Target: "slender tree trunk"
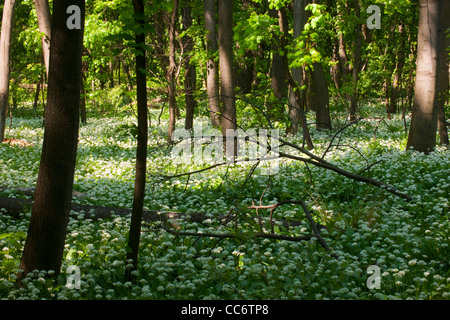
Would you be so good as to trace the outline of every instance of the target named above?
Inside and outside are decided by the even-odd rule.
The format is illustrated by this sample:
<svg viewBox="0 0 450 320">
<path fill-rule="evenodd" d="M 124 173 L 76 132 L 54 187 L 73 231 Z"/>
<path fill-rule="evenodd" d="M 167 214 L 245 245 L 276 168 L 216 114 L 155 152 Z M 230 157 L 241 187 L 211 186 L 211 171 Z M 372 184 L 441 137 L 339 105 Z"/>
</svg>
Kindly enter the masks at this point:
<svg viewBox="0 0 450 320">
<path fill-rule="evenodd" d="M 51 41 L 50 62 L 48 85 L 48 104 L 46 112 L 45 127 L 42 153 L 31 218 L 20 266 L 23 271 L 19 278 L 33 270 L 54 270 L 56 276 L 60 273 L 67 227 L 72 196 L 72 191 L 78 140 L 80 87 L 81 75 L 81 59 L 83 39 L 85 10 L 85 1 L 77 1 L 75 13 L 70 17 L 66 12 L 69 6 L 73 5 L 73 1 L 67 0 L 54 1 Z M 73 16 L 77 22 L 75 29 L 69 29 L 66 24 L 66 20 Z"/>
<path fill-rule="evenodd" d="M 356 26 L 356 30 L 354 46 L 353 67 L 352 71 L 353 89 L 352 95 L 350 101 L 350 121 L 356 120 L 357 116 L 358 93 L 357 88 L 358 79 L 358 75 L 360 71 L 362 43 L 362 33 L 361 24 L 358 22 Z M 360 9 L 359 0 L 353 0 L 353 4 L 356 16 L 359 20 L 360 16 Z"/>
<path fill-rule="evenodd" d="M 415 88 L 413 108 L 411 124 L 407 145 L 407 149 L 412 148 L 417 151 L 428 153 L 436 147 L 437 111 L 438 90 L 439 86 L 438 75 L 438 62 L 439 40 L 438 27 L 439 29 L 439 13 L 440 5 L 444 0 L 420 0 L 418 40 L 417 63 Z"/>
<path fill-rule="evenodd" d="M 218 22 L 219 40 L 219 54 L 220 76 L 220 84 L 223 107 L 222 118 L 221 116 L 222 132 L 224 138 L 227 134 L 227 130 L 235 130 L 237 127 L 237 123 L 235 101 L 235 95 L 233 67 L 233 27 L 232 23 L 233 1 L 231 0 L 219 0 L 219 18 Z M 237 155 L 237 146 L 236 139 L 227 139 L 225 146 L 226 154 L 229 158 Z"/>
<path fill-rule="evenodd" d="M 341 28 L 338 33 L 337 55 L 339 63 L 339 74 L 340 78 L 338 80 L 340 87 L 344 86 L 348 80 L 350 73 L 350 68 L 349 59 L 347 54 L 346 45 L 344 39 L 344 32 Z M 341 24 L 345 23 L 344 22 L 344 16 L 345 14 L 341 4 L 337 4 L 338 15 L 338 19 Z"/>
<path fill-rule="evenodd" d="M 123 68 L 125 74 L 127 78 L 127 91 L 131 91 L 133 88 L 132 78 L 130 73 L 130 69 L 124 58 L 123 54 L 120 54 L 119 56 L 119 60 Z"/>
<path fill-rule="evenodd" d="M 287 59 L 284 55 L 280 54 L 280 50 L 284 50 L 283 46 L 284 46 L 283 36 L 280 37 L 276 34 L 274 34 L 274 44 L 272 50 L 271 80 L 271 87 L 276 98 L 280 101 L 287 97 L 288 91 L 287 79 L 286 77 Z M 278 19 L 279 27 L 283 30 L 288 30 L 287 23 L 286 14 L 284 8 L 279 9 L 281 10 L 270 9 L 269 13 L 272 18 Z M 274 112 L 272 111 L 273 105 L 269 103 L 268 108 L 268 116 L 271 118 L 279 113 L 276 111 Z"/>
<path fill-rule="evenodd" d="M 281 11 L 279 11 L 280 24 L 282 35 L 281 42 L 281 47 L 284 53 L 282 58 L 286 61 L 283 64 L 285 76 L 287 83 L 292 89 L 295 96 L 295 100 L 294 105 L 301 106 L 303 105 L 301 91 L 297 83 L 292 76 L 287 59 L 287 47 L 285 44 L 287 40 L 288 33 L 287 22 L 285 21 L 286 15 Z M 304 142 L 307 144 L 307 148 L 310 150 L 314 149 L 314 148 L 307 124 L 306 116 L 303 107 L 299 107 L 301 108 L 297 108 L 297 112 L 298 118 L 302 128 L 304 138 Z"/>
<path fill-rule="evenodd" d="M 172 135 L 175 130 L 176 119 L 177 115 L 176 90 L 176 70 L 175 53 L 176 37 L 175 39 L 176 25 L 178 16 L 179 0 L 174 0 L 174 7 L 171 16 L 169 27 L 169 64 L 167 74 L 168 87 L 169 105 L 169 117 L 168 142 L 171 142 Z"/>
<path fill-rule="evenodd" d="M 38 21 L 39 29 L 42 34 L 43 34 L 42 39 L 43 54 L 46 71 L 48 77 L 49 67 L 50 43 L 51 31 L 51 14 L 48 0 L 35 0 L 35 4 Z"/>
<path fill-rule="evenodd" d="M 439 141 L 441 145 L 450 145 L 445 115 L 445 105 L 447 98 L 449 95 L 449 58 L 447 49 L 450 45 L 450 39 L 446 33 L 446 32 L 450 27 L 450 22 L 448 17 L 450 16 L 450 1 L 443 1 L 441 10 L 440 11 L 441 16 L 440 23 L 440 38 L 439 45 L 440 43 L 439 54 L 439 87 L 438 112 L 438 123 Z"/>
<path fill-rule="evenodd" d="M 0 39 L 0 143 L 3 143 L 6 123 L 6 117 L 9 98 L 10 63 L 11 39 L 14 16 L 15 0 L 5 0 L 4 6 Z"/>
<path fill-rule="evenodd" d="M 219 94 L 219 87 L 218 64 L 216 56 L 218 49 L 218 44 L 216 28 L 217 21 L 216 20 L 216 0 L 204 0 L 204 4 L 205 28 L 207 33 L 206 38 L 206 45 L 208 54 L 207 69 L 207 91 L 211 121 L 214 127 L 220 128 L 221 124 L 220 119 L 220 111 L 221 113 Z"/>
<path fill-rule="evenodd" d="M 289 110 L 288 112 L 290 121 L 290 125 L 287 129 L 288 134 L 294 135 L 298 132 L 299 116 L 299 109 L 304 107 L 304 94 L 303 89 L 300 94 L 301 98 L 300 101 L 300 105 L 297 104 L 297 100 L 295 94 L 293 90 L 300 90 L 304 83 L 303 78 L 303 68 L 297 67 L 291 70 L 293 80 L 294 80 L 297 85 L 295 88 L 289 85 Z M 305 10 L 306 4 L 305 0 L 294 0 L 293 9 L 293 35 L 294 39 L 300 36 L 304 28 L 307 18 Z"/>
<path fill-rule="evenodd" d="M 41 84 L 40 80 L 36 85 L 35 98 L 34 96 L 33 108 L 34 110 L 38 110 L 37 109 L 39 98 Z"/>
<path fill-rule="evenodd" d="M 146 75 L 145 71 L 146 69 L 146 51 L 143 45 L 145 42 L 145 32 L 141 31 L 136 33 L 135 37 L 136 45 L 141 48 L 139 53 L 136 53 L 136 75 L 137 97 L 138 128 L 136 162 L 135 177 L 134 195 L 128 243 L 130 250 L 127 255 L 127 259 L 131 259 L 133 264 L 133 269 L 127 269 L 126 277 L 129 282 L 132 278 L 131 271 L 137 269 L 138 257 L 143 209 L 145 193 L 146 175 L 147 147 L 148 134 L 147 115 L 147 98 Z M 136 23 L 142 26 L 140 30 L 144 29 L 145 22 L 143 18 L 144 14 L 144 4 L 143 0 L 133 0 L 133 4 Z"/>
<path fill-rule="evenodd" d="M 388 119 L 393 114 L 397 113 L 398 109 L 398 99 L 403 68 L 405 63 L 405 54 L 404 49 L 405 43 L 404 36 L 405 38 L 404 30 L 404 26 L 399 24 L 398 29 L 398 37 L 400 40 L 396 54 L 396 66 L 393 80 L 392 85 L 390 89 L 389 102 L 387 109 Z M 395 30 L 392 31 L 395 32 Z"/>
<path fill-rule="evenodd" d="M 191 61 L 190 56 L 193 49 L 193 40 L 190 36 L 186 36 L 181 40 L 183 41 L 184 51 L 187 56 L 186 56 L 184 65 L 185 69 L 185 78 L 184 87 L 186 110 L 185 129 L 189 130 L 193 128 L 194 112 L 197 106 L 194 95 L 196 88 L 196 66 L 190 63 Z M 182 15 L 183 27 L 184 31 L 188 30 L 192 25 L 192 18 L 191 14 L 192 10 L 192 6 L 190 0 L 187 0 L 185 4 L 182 9 Z"/>
</svg>

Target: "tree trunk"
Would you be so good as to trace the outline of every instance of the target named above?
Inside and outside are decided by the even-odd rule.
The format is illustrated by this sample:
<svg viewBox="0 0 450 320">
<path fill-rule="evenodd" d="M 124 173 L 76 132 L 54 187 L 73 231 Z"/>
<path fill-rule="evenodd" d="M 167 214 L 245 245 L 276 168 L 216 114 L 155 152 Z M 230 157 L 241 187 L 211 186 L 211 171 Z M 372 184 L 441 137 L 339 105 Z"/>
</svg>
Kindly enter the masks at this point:
<svg viewBox="0 0 450 320">
<path fill-rule="evenodd" d="M 35 98 L 34 96 L 33 109 L 36 110 L 37 110 L 39 99 L 40 90 L 41 82 L 39 81 L 36 85 Z"/>
<path fill-rule="evenodd" d="M 358 90 L 357 92 L 358 75 L 360 71 L 362 43 L 362 31 L 361 24 L 357 21 L 355 38 L 354 45 L 353 67 L 352 71 L 353 89 L 350 101 L 350 121 L 356 120 L 357 116 Z M 356 16 L 359 20 L 360 16 L 360 9 L 359 0 L 353 0 L 353 4 Z"/>
<path fill-rule="evenodd" d="M 54 1 L 51 41 L 50 64 L 48 84 L 48 103 L 46 113 L 44 136 L 40 166 L 31 218 L 20 266 L 23 271 L 19 278 L 33 270 L 54 270 L 56 275 L 60 274 L 70 207 L 77 150 L 79 123 L 79 111 L 81 68 L 81 59 L 83 39 L 85 10 L 85 1 L 78 1 L 74 13 L 68 18 L 76 22 L 73 29 L 68 28 L 66 24 L 68 17 L 67 10 L 73 1 L 66 0 Z"/>
<path fill-rule="evenodd" d="M 390 91 L 388 102 L 387 111 L 388 118 L 390 118 L 392 114 L 396 114 L 398 110 L 398 99 L 403 68 L 405 63 L 405 54 L 404 50 L 405 42 L 404 26 L 399 24 L 398 29 L 398 38 L 401 40 L 397 47 L 396 57 L 395 55 L 396 62 L 396 66 L 395 70 L 394 77 Z M 392 31 L 395 32 L 395 29 Z"/>
<path fill-rule="evenodd" d="M 205 28 L 207 33 L 206 38 L 206 47 L 208 52 L 207 71 L 207 93 L 208 97 L 210 114 L 212 125 L 214 127 L 220 128 L 221 124 L 220 119 L 220 111 L 219 86 L 218 65 L 216 57 L 218 49 L 218 44 L 216 28 L 216 0 L 204 0 L 204 4 Z"/>
<path fill-rule="evenodd" d="M 87 122 L 87 118 L 86 99 L 86 95 L 85 84 L 86 78 L 85 74 L 88 70 L 88 64 L 86 61 L 82 61 L 81 81 L 80 82 L 80 117 L 81 123 L 86 124 Z"/>
<path fill-rule="evenodd" d="M 15 0 L 5 0 L 4 6 L 0 39 L 0 143 L 2 143 L 4 139 L 5 128 L 6 124 L 6 116 L 9 98 L 10 63 L 11 39 L 14 16 Z"/>
<path fill-rule="evenodd" d="M 304 83 L 303 78 L 303 68 L 297 67 L 291 70 L 293 80 L 296 82 L 297 86 L 294 88 L 291 86 L 289 86 L 289 109 L 288 113 L 290 121 L 290 125 L 287 129 L 288 134 L 294 135 L 298 132 L 299 116 L 299 109 L 304 107 L 304 94 L 303 90 L 300 94 L 301 98 L 300 101 L 300 105 L 297 104 L 297 100 L 295 94 L 293 90 L 300 90 Z M 293 35 L 294 39 L 300 36 L 304 28 L 304 26 L 307 20 L 305 9 L 306 4 L 305 0 L 294 0 L 293 9 Z"/>
<path fill-rule="evenodd" d="M 86 95 L 84 87 L 84 80 L 82 77 L 80 87 L 80 119 L 81 123 L 85 124 L 87 123 L 87 119 L 86 100 Z"/>
<path fill-rule="evenodd" d="M 175 127 L 177 114 L 176 91 L 176 73 L 175 50 L 175 45 L 176 37 L 175 39 L 176 25 L 178 16 L 179 0 L 174 0 L 174 5 L 170 20 L 169 27 L 169 64 L 167 72 L 168 89 L 169 103 L 169 117 L 168 142 L 171 142 L 173 132 L 175 131 Z"/>
<path fill-rule="evenodd" d="M 234 130 L 237 128 L 235 100 L 235 94 L 233 68 L 233 29 L 232 20 L 233 4 L 232 0 L 219 0 L 219 6 L 218 4 L 219 14 L 218 26 L 219 36 L 219 54 L 220 76 L 220 82 L 221 94 L 223 106 L 223 110 L 221 118 L 222 128 L 222 133 L 225 138 L 227 134 L 227 130 Z M 237 155 L 237 146 L 236 139 L 232 138 L 226 140 L 225 149 L 227 157 L 233 157 Z"/>
<path fill-rule="evenodd" d="M 311 70 L 312 77 L 314 96 L 316 100 L 316 127 L 318 130 L 322 129 L 331 130 L 332 128 L 330 116 L 329 103 L 329 98 L 328 85 L 322 65 L 319 63 L 314 63 L 312 72 Z"/>
<path fill-rule="evenodd" d="M 197 106 L 197 104 L 194 97 L 194 93 L 196 89 L 196 66 L 190 63 L 190 55 L 193 49 L 193 39 L 189 36 L 185 35 L 182 40 L 184 48 L 184 53 L 188 56 L 186 56 L 184 65 L 185 69 L 185 78 L 184 87 L 186 111 L 185 128 L 186 130 L 190 130 L 193 128 L 193 124 L 194 112 Z M 188 0 L 182 8 L 182 12 L 183 30 L 186 31 L 192 26 L 192 18 L 191 14 L 192 10 L 192 6 L 189 0 Z"/>
<path fill-rule="evenodd" d="M 134 197 L 132 210 L 128 245 L 130 249 L 126 259 L 132 259 L 133 269 L 127 269 L 126 274 L 127 281 L 131 281 L 131 271 L 137 269 L 138 256 L 144 200 L 145 195 L 146 173 L 147 147 L 148 134 L 147 115 L 147 98 L 146 75 L 146 51 L 143 46 L 145 43 L 145 33 L 143 31 L 135 33 L 136 46 L 141 49 L 136 54 L 136 74 L 138 129 L 137 144 L 136 163 L 135 176 Z M 138 30 L 143 30 L 145 25 L 144 16 L 144 5 L 143 0 L 133 0 L 133 4 L 135 15 L 136 23 L 143 27 Z"/>
<path fill-rule="evenodd" d="M 43 54 L 46 71 L 48 77 L 49 67 L 50 43 L 51 31 L 51 14 L 48 0 L 35 0 L 35 4 L 38 21 L 39 29 L 42 34 L 43 34 L 42 39 Z"/>
<path fill-rule="evenodd" d="M 446 100 L 449 94 L 449 58 L 448 53 L 446 50 L 450 45 L 450 39 L 445 33 L 450 27 L 450 22 L 448 18 L 450 14 L 450 1 L 443 1 L 441 10 L 440 11 L 441 16 L 440 21 L 440 38 L 439 45 L 440 43 L 439 54 L 439 87 L 438 110 L 438 123 L 439 141 L 441 145 L 449 145 L 449 138 L 445 115 L 445 106 Z"/>
<path fill-rule="evenodd" d="M 415 88 L 413 108 L 411 124 L 407 145 L 407 149 L 412 148 L 420 152 L 429 153 L 435 148 L 436 144 L 437 114 L 437 106 L 439 82 L 438 81 L 438 62 L 439 40 L 438 28 L 439 26 L 439 9 L 444 1 L 436 0 L 420 0 L 418 40 L 417 63 Z"/>
<path fill-rule="evenodd" d="M 272 50 L 271 80 L 271 87 L 276 98 L 280 101 L 287 97 L 288 90 L 287 82 L 286 73 L 285 71 L 287 67 L 287 59 L 284 55 L 280 54 L 280 51 L 284 50 L 283 46 L 284 46 L 283 36 L 279 37 L 278 35 L 274 33 L 274 42 Z M 284 8 L 279 9 L 281 10 L 270 9 L 269 13 L 272 18 L 278 19 L 279 25 L 282 30 L 288 30 L 287 23 L 286 14 Z M 269 118 L 273 118 L 274 115 L 277 115 L 278 111 L 272 111 L 273 105 L 270 103 L 268 106 L 268 114 Z"/>
<path fill-rule="evenodd" d="M 300 89 L 297 82 L 293 78 L 287 62 L 287 46 L 285 45 L 286 41 L 288 35 L 287 22 L 285 22 L 286 16 L 283 12 L 279 12 L 279 16 L 282 21 L 280 23 L 281 30 L 283 34 L 281 40 L 283 53 L 283 58 L 285 59 L 285 63 L 283 63 L 285 76 L 287 83 L 292 89 L 295 96 L 295 105 L 302 106 L 302 97 Z M 297 112 L 298 118 L 302 128 L 303 133 L 304 141 L 307 145 L 307 148 L 310 150 L 314 149 L 314 148 L 307 124 L 306 116 L 303 107 L 299 107 L 301 108 L 297 108 Z"/>
</svg>

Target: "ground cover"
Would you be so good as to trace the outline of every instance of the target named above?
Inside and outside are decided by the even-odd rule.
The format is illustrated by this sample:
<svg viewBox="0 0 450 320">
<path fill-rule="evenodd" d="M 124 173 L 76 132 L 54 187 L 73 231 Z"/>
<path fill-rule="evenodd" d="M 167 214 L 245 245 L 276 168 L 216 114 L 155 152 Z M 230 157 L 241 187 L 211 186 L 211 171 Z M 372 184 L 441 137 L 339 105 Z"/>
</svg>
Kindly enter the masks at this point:
<svg viewBox="0 0 450 320">
<path fill-rule="evenodd" d="M 169 148 L 165 143 L 166 120 L 161 119 L 161 125 L 149 128 L 148 181 L 144 209 L 164 212 L 205 213 L 207 218 L 203 223 L 177 221 L 181 231 L 196 233 L 237 233 L 235 238 L 223 238 L 176 235 L 165 230 L 156 223 L 145 223 L 142 231 L 140 259 L 135 283 L 125 281 L 125 269 L 132 266 L 125 260 L 129 217 L 114 216 L 109 219 L 92 220 L 85 217 L 86 212 L 73 212 L 69 222 L 62 273 L 56 282 L 47 280 L 44 271 L 37 271 L 24 280 L 24 288 L 14 288 L 16 274 L 31 212 L 24 212 L 20 218 L 12 218 L 5 212 L 0 213 L 0 298 L 9 299 L 450 299 L 450 199 L 450 153 L 441 146 L 429 156 L 405 150 L 406 138 L 403 121 L 399 115 L 391 120 L 377 118 L 363 119 L 342 132 L 337 143 L 327 155 L 327 160 L 352 172 L 364 171 L 365 175 L 384 181 L 411 195 L 415 199 L 409 202 L 381 190 L 317 167 L 286 159 L 280 161 L 279 172 L 269 178 L 256 172 L 246 181 L 252 163 L 219 167 L 193 175 L 167 179 L 161 177 L 199 169 L 203 164 L 174 165 Z M 81 127 L 74 189 L 84 195 L 74 202 L 99 206 L 131 208 L 134 176 L 135 140 L 133 136 L 133 116 L 92 118 Z M 14 188 L 34 186 L 37 178 L 43 133 L 41 119 L 23 117 L 14 119 L 8 134 L 16 139 L 27 141 L 31 146 L 0 145 L 0 185 L 11 188 L 2 191 L 0 196 L 23 197 Z M 338 259 L 322 248 L 315 238 L 299 242 L 251 237 L 260 229 L 255 210 L 247 208 L 253 203 L 261 201 L 267 205 L 291 199 L 304 199 L 321 228 L 321 234 Z M 276 225 L 276 234 L 301 237 L 313 233 L 300 205 L 285 205 L 274 211 L 274 219 L 305 222 L 294 227 L 286 228 L 281 224 Z M 332 133 L 317 131 L 311 128 L 316 147 L 314 153 L 320 155 L 326 150 Z M 80 273 L 80 288 L 67 286 L 71 266 L 77 266 Z M 216 216 L 227 214 L 232 207 L 236 217 L 224 225 Z M 198 117 L 195 124 L 208 128 L 208 118 Z M 333 119 L 335 127 L 343 126 L 345 121 L 337 117 Z M 287 139 L 301 144 L 301 135 Z M 260 210 L 259 214 L 267 218 L 270 212 Z M 153 119 L 157 119 L 158 111 L 154 110 Z M 270 228 L 266 223 L 263 229 L 269 232 Z"/>
</svg>

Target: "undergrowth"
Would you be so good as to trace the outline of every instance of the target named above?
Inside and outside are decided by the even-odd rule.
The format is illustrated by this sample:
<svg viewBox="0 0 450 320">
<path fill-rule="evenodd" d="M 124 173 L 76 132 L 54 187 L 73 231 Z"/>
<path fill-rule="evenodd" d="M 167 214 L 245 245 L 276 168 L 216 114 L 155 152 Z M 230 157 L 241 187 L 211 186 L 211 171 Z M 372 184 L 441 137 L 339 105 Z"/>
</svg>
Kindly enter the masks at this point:
<svg viewBox="0 0 450 320">
<path fill-rule="evenodd" d="M 11 299 L 450 299 L 450 203 L 450 153 L 441 146 L 428 155 L 405 150 L 406 138 L 401 117 L 395 117 L 391 120 L 364 119 L 344 130 L 326 155 L 327 160 L 352 172 L 357 172 L 386 182 L 411 195 L 415 200 L 407 202 L 383 190 L 354 181 L 329 171 L 299 162 L 281 159 L 278 173 L 268 178 L 257 171 L 249 177 L 249 173 L 254 163 L 222 166 L 196 174 L 166 180 L 163 176 L 200 169 L 202 164 L 174 165 L 165 138 L 166 119 L 149 129 L 148 178 L 144 209 L 165 212 L 174 211 L 186 214 L 205 213 L 204 223 L 177 222 L 183 232 L 204 233 L 235 233 L 236 237 L 223 239 L 211 237 L 177 235 L 166 231 L 157 223 L 143 223 L 138 270 L 134 272 L 135 282 L 125 282 L 125 269 L 132 265 L 126 260 L 127 239 L 130 217 L 113 216 L 109 219 L 90 220 L 85 217 L 85 212 L 73 212 L 69 222 L 62 271 L 56 280 L 45 272 L 37 270 L 26 278 L 21 289 L 15 287 L 16 277 L 31 210 L 14 219 L 3 210 L 0 214 L 0 298 Z M 92 118 L 81 127 L 74 189 L 84 195 L 74 201 L 83 204 L 130 208 L 133 199 L 134 162 L 136 144 L 133 136 L 134 118 L 126 116 L 113 118 Z M 33 143 L 30 147 L 0 145 L 0 187 L 7 187 L 0 196 L 21 197 L 14 189 L 35 186 L 38 172 L 43 133 L 41 119 L 15 118 L 6 135 Z M 320 246 L 316 239 L 300 242 L 252 237 L 261 227 L 255 211 L 247 208 L 254 202 L 266 205 L 302 198 L 311 210 L 325 241 L 338 258 L 334 258 Z M 284 205 L 274 211 L 277 234 L 301 237 L 313 233 L 301 207 L 297 205 Z M 327 149 L 332 134 L 346 122 L 335 117 L 333 133 L 310 130 L 316 146 L 314 153 L 320 155 Z M 67 270 L 70 266 L 77 266 L 80 273 L 79 289 L 67 285 L 71 275 Z M 367 270 L 376 265 L 380 279 L 379 286 L 371 289 L 369 283 L 373 277 Z M 225 224 L 216 218 L 231 211 L 235 217 Z M 265 218 L 264 231 L 271 232 L 267 221 L 269 211 L 259 210 L 258 214 Z M 199 116 L 195 124 L 208 128 L 208 118 Z M 301 145 L 301 134 L 288 140 Z M 281 221 L 300 222 L 288 228 Z M 153 110 L 152 119 L 157 119 L 159 111 Z"/>
</svg>

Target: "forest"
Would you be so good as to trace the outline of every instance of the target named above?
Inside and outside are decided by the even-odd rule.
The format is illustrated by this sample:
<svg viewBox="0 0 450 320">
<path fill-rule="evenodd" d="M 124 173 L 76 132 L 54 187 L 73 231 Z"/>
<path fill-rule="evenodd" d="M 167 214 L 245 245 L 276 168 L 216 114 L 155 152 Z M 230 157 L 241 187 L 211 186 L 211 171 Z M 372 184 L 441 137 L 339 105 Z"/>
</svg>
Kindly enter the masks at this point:
<svg viewBox="0 0 450 320">
<path fill-rule="evenodd" d="M 80 0 L 6 0 L 1 4 L 0 65 L 0 300 L 450 300 L 450 186 L 449 119 L 450 1 L 442 0 Z"/>
</svg>

